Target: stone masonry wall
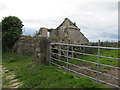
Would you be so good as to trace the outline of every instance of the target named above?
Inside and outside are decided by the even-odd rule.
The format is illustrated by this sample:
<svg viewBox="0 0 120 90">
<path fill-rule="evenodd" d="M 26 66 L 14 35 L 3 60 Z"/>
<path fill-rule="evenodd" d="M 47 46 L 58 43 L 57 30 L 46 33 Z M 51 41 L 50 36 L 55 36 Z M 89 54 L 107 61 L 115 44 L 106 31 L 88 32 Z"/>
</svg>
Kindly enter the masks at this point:
<svg viewBox="0 0 120 90">
<path fill-rule="evenodd" d="M 47 32 L 49 32 L 50 33 L 48 38 L 51 39 L 51 42 L 67 43 L 81 44 L 85 44 L 89 43 L 89 41 L 80 30 L 81 29 L 77 27 L 75 23 L 74 23 L 70 20 L 68 18 L 64 18 L 66 19 L 55 29 L 41 28 L 40 29 L 38 34 L 36 35 L 39 35 L 47 37 Z"/>
<path fill-rule="evenodd" d="M 13 52 L 15 52 L 23 54 L 28 54 L 33 55 L 36 61 L 41 64 L 47 64 L 48 66 L 49 62 L 49 53 L 50 49 L 49 51 L 50 47 L 50 43 L 49 39 L 48 39 L 45 37 L 36 36 L 34 37 L 30 38 L 32 37 L 21 37 L 16 43 L 13 48 Z"/>
</svg>

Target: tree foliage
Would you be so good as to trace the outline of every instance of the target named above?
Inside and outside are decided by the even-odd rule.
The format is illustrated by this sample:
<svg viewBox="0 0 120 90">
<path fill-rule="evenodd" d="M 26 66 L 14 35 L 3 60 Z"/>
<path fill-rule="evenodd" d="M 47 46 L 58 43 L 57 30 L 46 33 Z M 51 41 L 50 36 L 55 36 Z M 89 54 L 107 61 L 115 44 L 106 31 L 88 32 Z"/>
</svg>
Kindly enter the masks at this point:
<svg viewBox="0 0 120 90">
<path fill-rule="evenodd" d="M 2 47 L 3 51 L 7 49 L 11 49 L 16 41 L 17 41 L 22 34 L 22 28 L 24 25 L 23 26 L 22 22 L 18 17 L 14 16 L 7 16 L 9 17 L 5 17 L 2 21 Z"/>
</svg>

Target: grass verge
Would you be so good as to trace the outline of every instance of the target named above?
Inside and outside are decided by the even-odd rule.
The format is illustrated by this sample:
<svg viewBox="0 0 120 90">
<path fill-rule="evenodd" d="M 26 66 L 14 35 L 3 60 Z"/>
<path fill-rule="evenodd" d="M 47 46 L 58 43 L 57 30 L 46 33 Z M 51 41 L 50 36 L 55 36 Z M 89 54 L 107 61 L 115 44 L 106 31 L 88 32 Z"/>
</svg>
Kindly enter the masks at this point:
<svg viewBox="0 0 120 90">
<path fill-rule="evenodd" d="M 6 67 L 9 71 L 7 72 L 11 72 L 15 73 L 16 77 L 14 78 L 21 80 L 23 83 L 21 87 L 22 88 L 104 88 L 106 87 L 99 83 L 100 84 L 98 84 L 90 79 L 88 78 L 76 75 L 74 75 L 70 73 L 62 71 L 63 70 L 59 68 L 54 66 L 50 66 L 42 65 L 34 63 L 32 57 L 29 57 L 14 53 L 9 52 L 3 53 L 3 66 Z M 4 83 L 4 80 L 3 83 L 4 84 L 7 84 L 7 82 Z"/>
</svg>

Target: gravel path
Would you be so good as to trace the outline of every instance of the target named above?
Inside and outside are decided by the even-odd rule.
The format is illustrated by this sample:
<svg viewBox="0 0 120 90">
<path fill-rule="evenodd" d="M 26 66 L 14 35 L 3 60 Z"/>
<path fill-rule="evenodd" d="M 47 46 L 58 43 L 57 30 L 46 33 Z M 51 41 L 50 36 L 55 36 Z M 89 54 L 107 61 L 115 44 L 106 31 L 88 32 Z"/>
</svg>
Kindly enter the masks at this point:
<svg viewBox="0 0 120 90">
<path fill-rule="evenodd" d="M 2 89 L 2 65 L 0 65 L 0 89 Z"/>
<path fill-rule="evenodd" d="M 1 66 L 0 67 L 0 71 L 3 71 L 1 72 L 0 73 L 2 73 L 2 88 L 19 88 L 22 84 L 22 82 L 18 79 L 15 78 L 16 75 L 12 72 L 8 70 L 10 69 L 5 68 L 7 67 Z"/>
</svg>

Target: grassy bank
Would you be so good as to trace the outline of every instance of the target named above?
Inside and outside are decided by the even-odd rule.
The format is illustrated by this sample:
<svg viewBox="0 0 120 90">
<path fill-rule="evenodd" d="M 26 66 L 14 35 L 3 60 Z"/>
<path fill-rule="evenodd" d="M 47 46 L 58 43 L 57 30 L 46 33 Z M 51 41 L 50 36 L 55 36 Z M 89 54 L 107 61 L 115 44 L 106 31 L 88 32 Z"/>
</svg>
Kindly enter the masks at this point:
<svg viewBox="0 0 120 90">
<path fill-rule="evenodd" d="M 8 70 L 7 74 L 9 72 L 15 73 L 14 74 L 16 75 L 15 78 L 20 80 L 21 82 L 22 80 L 22 88 L 103 88 L 104 86 L 100 84 L 98 84 L 90 79 L 88 79 L 88 78 L 76 75 L 62 71 L 63 70 L 54 66 L 47 66 L 34 63 L 32 57 L 29 57 L 14 53 L 6 52 L 8 53 L 3 53 L 3 66 L 7 68 Z M 3 81 L 3 84 L 6 85 L 9 83 L 5 81 Z M 5 76 L 4 77 L 5 79 Z"/>
</svg>

